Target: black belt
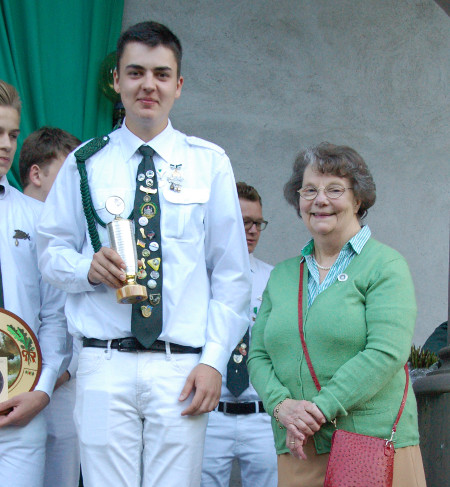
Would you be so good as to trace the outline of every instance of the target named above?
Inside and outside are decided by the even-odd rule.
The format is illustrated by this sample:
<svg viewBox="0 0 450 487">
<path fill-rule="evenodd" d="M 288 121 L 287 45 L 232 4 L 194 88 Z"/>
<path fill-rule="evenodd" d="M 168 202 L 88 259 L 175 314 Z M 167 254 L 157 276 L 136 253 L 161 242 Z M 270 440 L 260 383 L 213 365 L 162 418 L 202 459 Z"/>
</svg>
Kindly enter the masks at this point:
<svg viewBox="0 0 450 487">
<path fill-rule="evenodd" d="M 147 350 L 135 337 L 127 337 L 125 338 L 111 340 L 110 348 L 125 352 L 147 351 L 158 352 L 166 352 L 166 342 L 157 339 Z M 169 343 L 171 353 L 197 354 L 202 352 L 202 348 L 197 348 L 171 343 Z M 83 347 L 106 348 L 108 347 L 108 340 L 103 340 L 92 338 L 83 338 Z"/>
<path fill-rule="evenodd" d="M 253 402 L 242 402 L 238 403 L 228 402 L 219 402 L 217 409 L 218 412 L 237 415 L 242 414 L 246 414 L 261 413 L 265 412 L 262 401 L 255 401 Z"/>
</svg>

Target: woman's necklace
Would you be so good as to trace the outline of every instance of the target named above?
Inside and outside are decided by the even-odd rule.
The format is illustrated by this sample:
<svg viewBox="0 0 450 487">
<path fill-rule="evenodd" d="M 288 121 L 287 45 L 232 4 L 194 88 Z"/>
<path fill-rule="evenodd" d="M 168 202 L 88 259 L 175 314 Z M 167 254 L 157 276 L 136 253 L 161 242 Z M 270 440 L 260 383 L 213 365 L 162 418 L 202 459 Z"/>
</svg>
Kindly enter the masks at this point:
<svg viewBox="0 0 450 487">
<path fill-rule="evenodd" d="M 326 271 L 330 270 L 332 266 L 330 266 L 328 267 L 319 265 L 319 264 L 315 258 L 314 256 L 314 260 L 318 268 L 322 270 L 326 270 Z"/>
</svg>

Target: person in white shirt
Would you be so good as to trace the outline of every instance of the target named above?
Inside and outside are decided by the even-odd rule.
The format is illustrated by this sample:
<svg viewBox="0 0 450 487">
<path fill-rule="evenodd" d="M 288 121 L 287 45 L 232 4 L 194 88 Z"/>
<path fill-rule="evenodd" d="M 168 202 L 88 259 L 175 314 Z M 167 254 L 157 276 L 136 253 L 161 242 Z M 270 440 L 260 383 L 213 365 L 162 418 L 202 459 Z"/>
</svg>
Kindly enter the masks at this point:
<svg viewBox="0 0 450 487">
<path fill-rule="evenodd" d="M 67 369 L 58 377 L 50 404 L 44 410 L 47 426 L 47 434 L 44 487 L 78 487 L 80 474 L 80 458 L 78 442 L 73 416 L 75 401 L 76 373 L 79 351 L 81 347 L 81 341 L 76 338 L 73 342 L 73 352 L 71 361 Z M 19 171 L 24 194 L 40 201 L 44 202 L 64 161 L 69 153 L 82 144 L 80 140 L 66 131 L 53 127 L 43 127 L 29 135 L 25 140 L 20 151 L 19 162 Z"/>
<path fill-rule="evenodd" d="M 243 487 L 252 487 L 256 486 L 273 487 L 277 486 L 277 459 L 271 426 L 271 419 L 264 409 L 262 402 L 248 379 L 247 369 L 245 364 L 249 345 L 246 340 L 242 338 L 229 358 L 228 375 L 223 377 L 221 396 L 218 407 L 210 413 L 206 434 L 202 473 L 201 487 L 229 487 L 233 460 L 238 460 L 240 468 Z M 246 236 L 252 276 L 252 290 L 249 333 L 251 340 L 251 329 L 262 301 L 262 295 L 273 267 L 255 257 L 253 253 L 258 243 L 261 232 L 268 224 L 263 218 L 261 197 L 255 188 L 243 182 L 237 182 L 237 189 Z M 228 382 L 230 374 L 241 374 L 238 387 Z"/>
<path fill-rule="evenodd" d="M 231 165 L 224 151 L 216 145 L 174 130 L 168 118 L 174 102 L 181 94 L 183 79 L 180 74 L 181 48 L 179 41 L 167 27 L 154 22 L 144 22 L 131 27 L 120 36 L 118 43 L 114 87 L 121 96 L 126 114 L 123 126 L 107 136 L 89 142 L 66 160 L 47 199 L 39 227 L 40 267 L 45 278 L 68 293 L 66 309 L 70 333 L 84 340 L 78 366 L 75 419 L 80 441 L 83 478 L 86 487 L 120 486 L 199 486 L 207 413 L 217 405 L 220 396 L 221 378 L 231 351 L 248 326 L 248 306 L 250 295 L 250 272 L 241 217 Z M 148 300 L 131 306 L 117 303 L 116 290 L 124 286 L 126 266 L 121 257 L 111 248 L 105 224 L 112 221 L 111 200 L 123 218 L 132 217 L 137 228 L 135 237 L 139 263 L 138 282 L 148 287 Z M 156 342 L 141 335 L 158 329 Z"/>
<path fill-rule="evenodd" d="M 1 222 L 0 229 L 1 301 L 0 306 L 16 314 L 27 323 L 37 336 L 43 357 L 43 365 L 39 380 L 33 391 L 20 394 L 0 403 L 0 468 L 2 485 L 20 487 L 43 486 L 45 457 L 46 425 L 42 410 L 48 405 L 58 377 L 67 367 L 71 353 L 71 344 L 67 338 L 67 328 L 63 311 L 65 295 L 42 281 L 38 268 L 35 238 L 35 223 L 42 209 L 42 203 L 24 195 L 10 185 L 6 177 L 14 159 L 19 131 L 21 105 L 17 90 L 12 86 L 0 80 L 0 208 Z"/>
</svg>

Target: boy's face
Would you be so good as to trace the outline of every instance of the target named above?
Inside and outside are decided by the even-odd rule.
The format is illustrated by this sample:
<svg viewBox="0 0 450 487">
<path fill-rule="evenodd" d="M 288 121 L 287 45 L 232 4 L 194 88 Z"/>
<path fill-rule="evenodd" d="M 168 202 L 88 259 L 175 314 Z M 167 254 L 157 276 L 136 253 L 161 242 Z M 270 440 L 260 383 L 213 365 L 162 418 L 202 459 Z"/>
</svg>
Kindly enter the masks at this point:
<svg viewBox="0 0 450 487">
<path fill-rule="evenodd" d="M 64 162 L 66 157 L 65 155 L 60 154 L 48 164 L 43 167 L 40 174 L 41 185 L 40 189 L 42 193 L 42 201 L 45 201 L 46 198 L 56 178 L 56 177 Z"/>
<path fill-rule="evenodd" d="M 240 207 L 244 223 L 247 221 L 259 222 L 263 221 L 262 207 L 259 201 L 251 201 L 241 198 L 239 198 Z M 253 253 L 258 243 L 260 236 L 261 230 L 257 229 L 256 225 L 252 224 L 250 228 L 245 230 L 247 244 L 249 253 Z"/>
<path fill-rule="evenodd" d="M 120 72 L 114 71 L 114 89 L 120 94 L 126 113 L 126 125 L 134 134 L 146 141 L 156 136 L 166 128 L 170 112 L 175 100 L 180 97 L 183 81 L 182 77 L 177 78 L 177 64 L 173 52 L 168 48 L 162 45 L 152 47 L 136 42 L 131 42 L 126 45 L 120 60 Z"/>
<path fill-rule="evenodd" d="M 17 147 L 17 139 L 19 134 L 20 116 L 18 112 L 15 108 L 8 106 L 0 106 L 0 177 L 6 175 L 12 164 Z"/>
</svg>

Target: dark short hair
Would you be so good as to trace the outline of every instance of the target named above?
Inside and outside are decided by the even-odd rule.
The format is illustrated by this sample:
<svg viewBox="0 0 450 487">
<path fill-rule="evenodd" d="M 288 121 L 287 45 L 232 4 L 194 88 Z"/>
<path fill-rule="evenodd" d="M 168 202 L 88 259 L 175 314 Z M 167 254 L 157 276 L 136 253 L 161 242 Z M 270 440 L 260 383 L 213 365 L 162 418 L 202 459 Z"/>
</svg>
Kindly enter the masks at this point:
<svg viewBox="0 0 450 487">
<path fill-rule="evenodd" d="M 17 110 L 20 116 L 21 110 L 21 102 L 19 94 L 15 87 L 9 84 L 2 80 L 0 80 L 0 106 L 11 107 Z"/>
<path fill-rule="evenodd" d="M 30 183 L 29 178 L 30 167 L 36 164 L 42 169 L 51 163 L 56 158 L 60 156 L 65 157 L 77 147 L 81 144 L 80 140 L 68 132 L 58 128 L 49 127 L 45 126 L 30 134 L 25 140 L 20 151 L 19 162 L 19 168 L 21 183 L 24 188 Z"/>
<path fill-rule="evenodd" d="M 301 152 L 294 161 L 292 175 L 284 187 L 284 196 L 288 203 L 295 207 L 298 215 L 300 216 L 300 207 L 298 190 L 302 187 L 304 172 L 309 165 L 316 171 L 323 174 L 331 174 L 340 177 L 349 179 L 356 199 L 362 201 L 358 213 L 358 217 L 362 219 L 367 215 L 368 209 L 374 205 L 376 198 L 376 187 L 372 176 L 363 158 L 353 149 L 347 146 L 340 146 L 331 144 L 326 141 L 316 146 Z"/>
<path fill-rule="evenodd" d="M 116 53 L 117 59 L 117 71 L 119 71 L 120 63 L 125 48 L 128 43 L 136 42 L 144 44 L 150 47 L 156 47 L 160 45 L 167 47 L 172 51 L 175 57 L 177 65 L 177 75 L 179 78 L 181 71 L 182 49 L 180 41 L 167 27 L 159 23 L 151 21 L 145 21 L 132 26 L 122 33 L 118 40 Z"/>
<path fill-rule="evenodd" d="M 255 202 L 259 202 L 262 207 L 262 201 L 260 196 L 258 192 L 254 187 L 249 185 L 244 182 L 237 182 L 236 184 L 238 196 L 238 198 L 246 200 Z"/>
</svg>

